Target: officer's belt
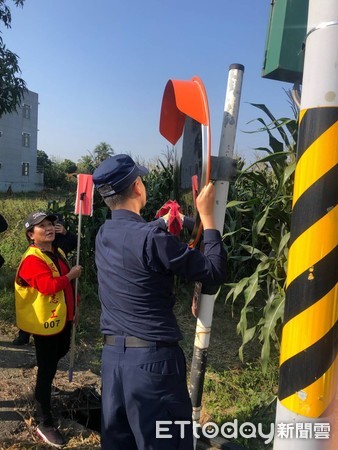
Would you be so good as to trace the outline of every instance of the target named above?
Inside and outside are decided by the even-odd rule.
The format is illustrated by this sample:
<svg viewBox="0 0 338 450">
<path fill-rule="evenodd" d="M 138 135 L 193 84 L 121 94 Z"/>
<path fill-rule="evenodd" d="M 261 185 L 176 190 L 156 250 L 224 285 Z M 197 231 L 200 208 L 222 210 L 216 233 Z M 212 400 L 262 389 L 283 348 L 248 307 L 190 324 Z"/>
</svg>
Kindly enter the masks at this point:
<svg viewBox="0 0 338 450">
<path fill-rule="evenodd" d="M 153 346 L 160 347 L 167 347 L 178 346 L 178 342 L 153 341 L 148 341 L 132 336 L 125 336 L 124 339 L 124 345 L 125 347 L 136 348 L 140 348 L 155 347 Z M 114 335 L 104 335 L 103 340 L 104 344 L 111 345 L 109 346 L 114 346 L 116 340 Z"/>
</svg>

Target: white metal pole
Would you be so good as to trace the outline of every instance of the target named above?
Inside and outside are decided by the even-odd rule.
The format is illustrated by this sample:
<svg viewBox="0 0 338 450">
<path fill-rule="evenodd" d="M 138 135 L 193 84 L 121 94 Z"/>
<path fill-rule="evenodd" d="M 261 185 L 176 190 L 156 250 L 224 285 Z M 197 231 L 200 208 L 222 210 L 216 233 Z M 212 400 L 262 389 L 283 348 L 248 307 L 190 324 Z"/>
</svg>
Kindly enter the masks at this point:
<svg viewBox="0 0 338 450">
<path fill-rule="evenodd" d="M 200 419 L 201 405 L 205 372 L 206 367 L 207 353 L 209 345 L 212 322 L 215 298 L 215 295 L 204 294 L 203 287 L 201 296 L 197 321 L 190 381 L 190 390 L 193 408 L 193 420 L 198 423 Z M 241 64 L 232 64 L 229 69 L 228 81 L 226 95 L 220 144 L 219 151 L 219 157 L 225 156 L 232 157 L 234 150 L 234 145 L 238 118 L 240 99 L 244 68 Z M 228 181 L 215 181 L 216 198 L 215 202 L 215 216 L 217 229 L 223 234 L 225 214 L 229 183 Z"/>
<path fill-rule="evenodd" d="M 244 66 L 240 64 L 232 64 L 229 69 L 229 74 L 224 109 L 222 128 L 219 151 L 219 157 L 227 157 L 232 158 L 234 154 L 234 148 L 236 133 L 240 102 L 241 93 L 244 71 Z M 229 181 L 219 180 L 215 182 L 216 198 L 215 216 L 217 229 L 222 233 L 223 232 L 225 213 L 229 187 Z"/>
<path fill-rule="evenodd" d="M 75 357 L 75 348 L 76 342 L 75 344 L 76 326 L 75 321 L 77 309 L 78 284 L 79 281 L 77 277 L 75 280 L 74 295 L 74 315 L 72 325 L 71 337 L 70 350 L 70 364 L 69 368 L 68 375 L 69 382 L 72 382 L 73 378 L 74 363 Z M 84 197 L 85 193 L 80 195 L 79 202 L 80 202 L 79 207 L 78 231 L 77 240 L 77 248 L 76 261 L 76 265 L 79 265 L 80 259 L 81 230 L 82 226 L 82 213 Z"/>
<path fill-rule="evenodd" d="M 332 437 L 333 415 L 337 387 L 338 369 L 338 283 L 337 269 L 338 265 L 338 209 L 337 205 L 338 147 L 338 0 L 309 0 L 309 6 L 301 102 L 291 229 L 291 239 L 288 266 L 285 313 L 282 339 L 279 383 L 274 450 L 321 450 L 338 448 L 337 433 L 335 442 Z"/>
</svg>

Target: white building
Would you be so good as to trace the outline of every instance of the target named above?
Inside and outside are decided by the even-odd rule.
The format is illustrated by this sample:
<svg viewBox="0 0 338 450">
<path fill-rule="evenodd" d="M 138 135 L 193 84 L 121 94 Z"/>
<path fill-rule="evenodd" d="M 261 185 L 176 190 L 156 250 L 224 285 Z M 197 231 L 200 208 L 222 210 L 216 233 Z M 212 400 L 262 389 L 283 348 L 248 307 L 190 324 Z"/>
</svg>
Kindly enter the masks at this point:
<svg viewBox="0 0 338 450">
<path fill-rule="evenodd" d="M 0 192 L 6 192 L 10 190 L 17 192 L 42 191 L 43 187 L 43 173 L 38 171 L 37 164 L 37 144 L 38 122 L 38 94 L 30 91 L 27 91 L 22 101 L 21 106 L 17 108 L 17 112 L 3 115 L 0 119 Z"/>
</svg>

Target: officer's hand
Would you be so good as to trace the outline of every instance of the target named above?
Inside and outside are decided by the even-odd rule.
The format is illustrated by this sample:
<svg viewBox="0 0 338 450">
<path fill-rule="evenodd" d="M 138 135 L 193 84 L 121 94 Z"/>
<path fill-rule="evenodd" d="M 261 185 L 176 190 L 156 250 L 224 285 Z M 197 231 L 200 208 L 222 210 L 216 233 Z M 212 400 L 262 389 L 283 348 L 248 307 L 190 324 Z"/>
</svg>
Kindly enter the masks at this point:
<svg viewBox="0 0 338 450">
<path fill-rule="evenodd" d="M 216 227 L 214 217 L 215 190 L 214 186 L 211 181 L 209 184 L 203 187 L 196 200 L 196 204 L 201 220 L 204 229 L 215 229 Z"/>
</svg>

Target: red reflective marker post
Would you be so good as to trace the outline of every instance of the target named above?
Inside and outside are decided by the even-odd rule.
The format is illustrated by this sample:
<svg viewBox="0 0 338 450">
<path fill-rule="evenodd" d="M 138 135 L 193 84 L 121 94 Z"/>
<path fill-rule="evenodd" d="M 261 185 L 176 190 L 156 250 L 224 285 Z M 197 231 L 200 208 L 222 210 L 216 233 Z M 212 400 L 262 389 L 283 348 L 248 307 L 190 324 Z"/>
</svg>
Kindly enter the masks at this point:
<svg viewBox="0 0 338 450">
<path fill-rule="evenodd" d="M 92 175 L 84 174 L 78 174 L 77 179 L 77 189 L 75 207 L 75 214 L 79 214 L 78 223 L 77 246 L 76 265 L 79 265 L 81 236 L 82 218 L 83 215 L 87 215 L 91 216 L 93 212 L 93 200 L 94 186 L 92 178 Z M 75 281 L 74 295 L 75 299 L 74 308 L 74 314 L 72 326 L 70 354 L 70 363 L 68 377 L 70 383 L 73 378 L 73 374 L 75 350 L 75 336 L 76 332 L 75 317 L 77 305 L 78 287 L 78 277 Z"/>
</svg>

